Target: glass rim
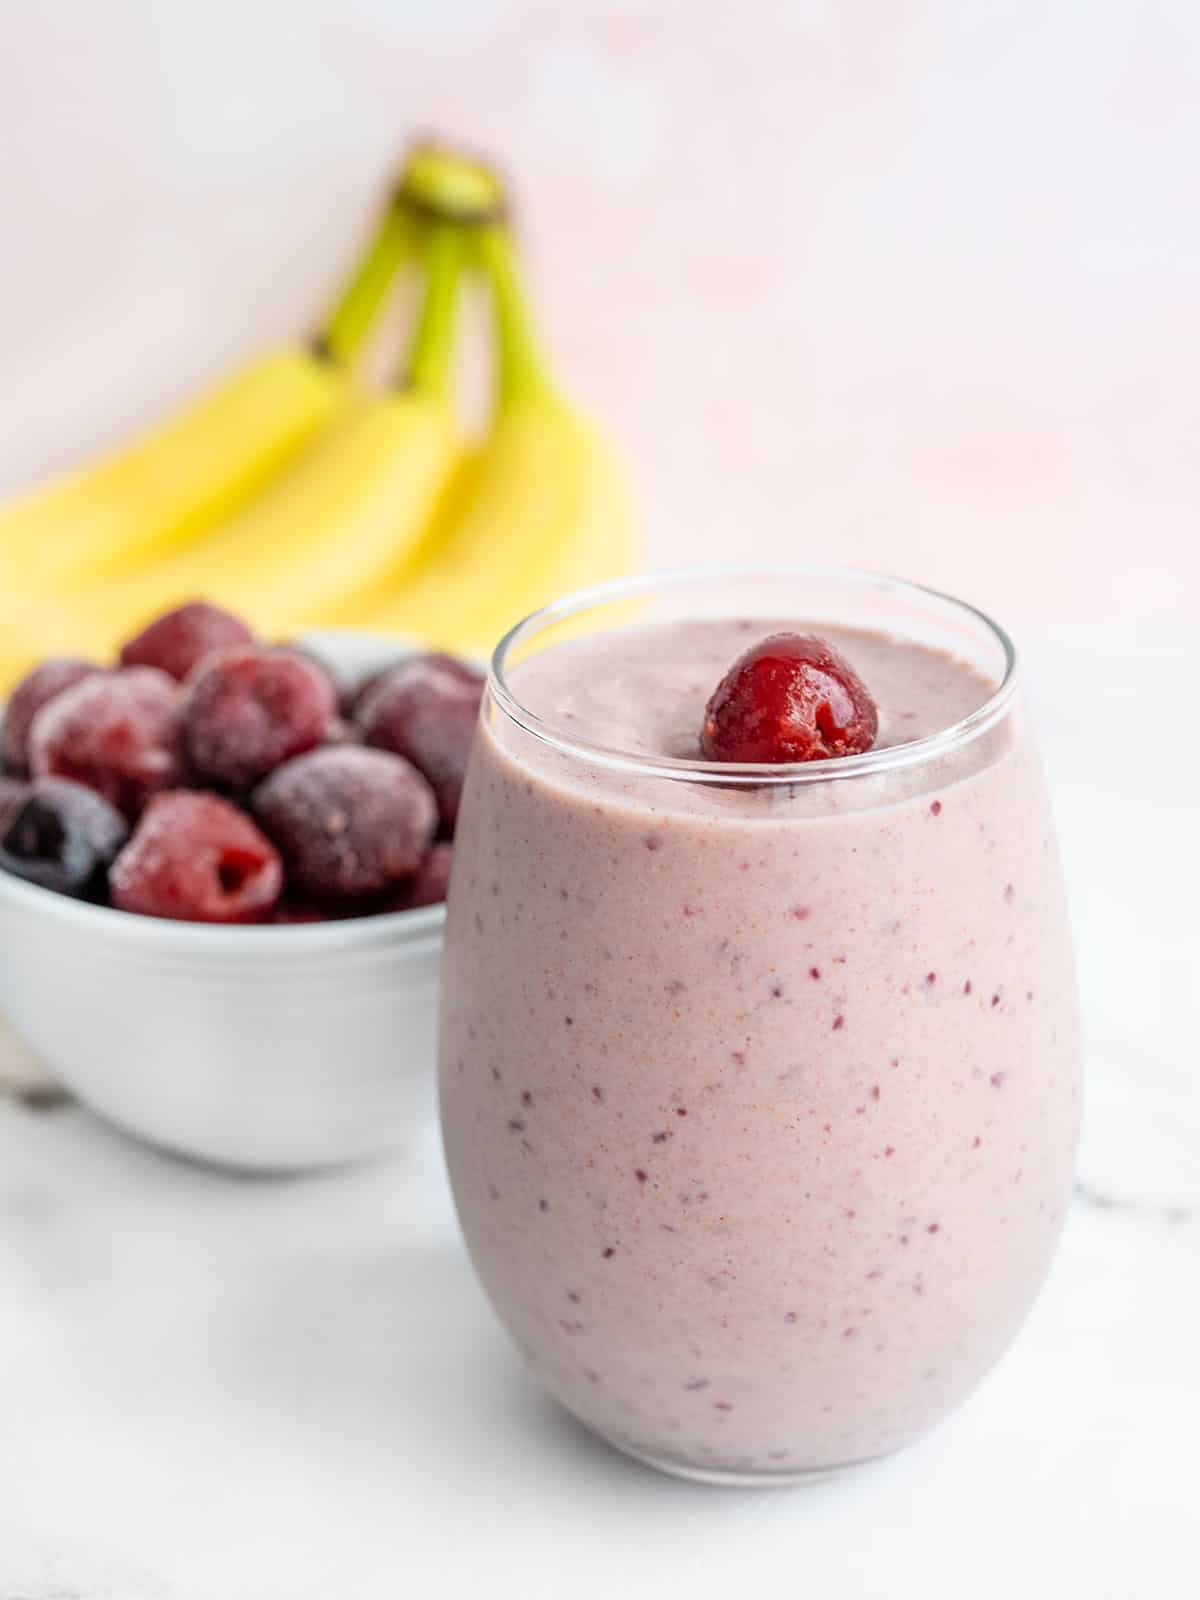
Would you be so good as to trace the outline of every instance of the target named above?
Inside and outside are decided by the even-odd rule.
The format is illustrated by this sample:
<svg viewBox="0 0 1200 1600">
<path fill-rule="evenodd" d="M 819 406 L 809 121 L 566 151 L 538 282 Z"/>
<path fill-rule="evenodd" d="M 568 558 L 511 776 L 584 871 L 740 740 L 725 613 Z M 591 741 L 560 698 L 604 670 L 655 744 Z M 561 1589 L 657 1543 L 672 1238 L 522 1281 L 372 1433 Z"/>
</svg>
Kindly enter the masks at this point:
<svg viewBox="0 0 1200 1600">
<path fill-rule="evenodd" d="M 491 656 L 488 673 L 489 698 L 505 716 L 532 737 L 566 755 L 614 770 L 670 780 L 753 787 L 788 786 L 845 780 L 912 767 L 945 755 L 989 731 L 1007 712 L 1017 688 L 1017 653 L 1007 630 L 979 608 L 935 588 L 879 572 L 834 565 L 786 567 L 749 567 L 713 565 L 662 570 L 601 583 L 566 595 L 524 616 L 500 639 Z M 514 647 L 544 629 L 599 606 L 643 595 L 721 581 L 790 582 L 807 579 L 837 579 L 867 588 L 939 601 L 982 626 L 1001 649 L 1005 670 L 995 688 L 982 704 L 950 726 L 915 740 L 854 755 L 797 763 L 739 763 L 650 755 L 608 746 L 568 733 L 523 704 L 508 680 L 509 658 Z"/>
</svg>

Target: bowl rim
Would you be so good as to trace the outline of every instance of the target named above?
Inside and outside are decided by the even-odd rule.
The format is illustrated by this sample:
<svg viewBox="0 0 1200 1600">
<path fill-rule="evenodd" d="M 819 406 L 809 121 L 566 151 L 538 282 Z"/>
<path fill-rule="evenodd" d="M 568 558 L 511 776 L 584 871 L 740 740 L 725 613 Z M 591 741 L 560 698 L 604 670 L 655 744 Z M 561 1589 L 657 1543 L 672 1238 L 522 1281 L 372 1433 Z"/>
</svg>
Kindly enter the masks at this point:
<svg viewBox="0 0 1200 1600">
<path fill-rule="evenodd" d="M 307 955 L 397 944 L 419 944 L 440 933 L 445 919 L 445 904 L 305 924 L 220 924 L 154 917 L 77 899 L 31 883 L 0 869 L 0 906 L 8 905 L 19 912 L 37 914 L 99 937 L 199 954 L 239 954 L 244 956 Z"/>
<path fill-rule="evenodd" d="M 924 765 L 983 735 L 1009 713 L 1018 692 L 1019 666 L 1015 644 L 1006 629 L 982 609 L 948 592 L 887 573 L 836 564 L 814 563 L 790 565 L 700 565 L 653 570 L 568 593 L 522 618 L 496 643 L 488 673 L 489 700 L 502 715 L 538 742 L 572 758 L 632 776 L 750 788 L 789 788 L 849 780 Z M 956 722 L 904 743 L 873 747 L 862 753 L 798 763 L 762 764 L 660 756 L 608 746 L 570 732 L 525 705 L 510 679 L 510 658 L 516 647 L 542 630 L 613 602 L 700 586 L 741 582 L 793 583 L 810 579 L 829 580 L 867 590 L 909 597 L 946 607 L 979 628 L 999 649 L 1003 668 L 997 681 L 981 703 Z"/>
</svg>

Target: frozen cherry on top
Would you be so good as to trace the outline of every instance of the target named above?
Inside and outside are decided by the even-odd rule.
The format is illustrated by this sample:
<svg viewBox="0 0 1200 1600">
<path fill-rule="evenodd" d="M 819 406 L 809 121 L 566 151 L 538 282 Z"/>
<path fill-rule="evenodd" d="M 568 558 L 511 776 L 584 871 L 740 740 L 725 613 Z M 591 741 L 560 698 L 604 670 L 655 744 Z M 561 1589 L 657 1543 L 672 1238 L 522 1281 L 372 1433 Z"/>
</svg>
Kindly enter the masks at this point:
<svg viewBox="0 0 1200 1600">
<path fill-rule="evenodd" d="M 138 667 L 85 678 L 56 696 L 35 715 L 30 732 L 30 764 L 34 775 L 60 777 L 93 788 L 127 817 L 137 817 L 152 794 L 178 784 L 182 777 L 178 735 L 179 687 L 165 674 L 153 668 Z"/>
<path fill-rule="evenodd" d="M 285 764 L 255 791 L 252 804 L 259 822 L 280 849 L 287 866 L 289 884 L 311 896 L 342 900 L 374 893 L 415 872 L 425 858 L 436 827 L 437 809 L 432 789 L 410 763 L 389 752 L 346 746 L 328 746 Z"/>
<path fill-rule="evenodd" d="M 768 637 L 744 653 L 728 671 L 707 704 L 700 743 L 706 757 L 720 761 L 746 763 L 790 763 L 845 756 L 867 751 L 874 742 L 878 724 L 876 707 L 869 692 L 849 662 L 830 643 L 814 635 L 780 633 Z"/>
<path fill-rule="evenodd" d="M 55 892 L 82 898 L 103 898 L 106 871 L 128 837 L 129 829 L 122 815 L 96 791 L 63 779 L 41 778 L 34 780 L 0 820 L 0 866 L 16 876 Z"/>
<path fill-rule="evenodd" d="M 368 745 L 390 751 L 407 759 L 425 776 L 436 794 L 442 831 L 452 835 L 456 822 L 464 775 L 484 687 L 483 676 L 464 663 L 443 654 L 427 654 L 411 658 L 385 673 L 366 690 L 354 711 Z"/>
<path fill-rule="evenodd" d="M 204 601 L 193 601 L 178 607 L 158 617 L 121 648 L 120 665 L 156 667 L 181 683 L 202 659 L 216 650 L 254 643 L 253 634 L 247 625 L 227 611 Z"/>
<path fill-rule="evenodd" d="M 251 819 L 226 800 L 212 794 L 173 790 L 152 800 L 128 845 L 119 854 L 108 877 L 112 903 L 120 909 L 155 917 L 223 924 L 258 922 L 270 917 L 283 888 L 283 871 L 278 852 Z"/>
<path fill-rule="evenodd" d="M 5 709 L 2 740 L 3 766 L 8 773 L 20 776 L 29 773 L 29 739 L 33 721 L 38 712 L 54 698 L 85 679 L 99 675 L 102 669 L 83 659 L 74 657 L 58 657 L 44 661 L 30 671 L 13 689 Z"/>
<path fill-rule="evenodd" d="M 240 646 L 209 656 L 189 681 L 183 715 L 183 746 L 195 774 L 205 781 L 234 791 L 249 789 L 284 762 L 319 745 L 336 713 L 336 699 L 329 676 L 310 659 L 289 650 Z"/>
</svg>

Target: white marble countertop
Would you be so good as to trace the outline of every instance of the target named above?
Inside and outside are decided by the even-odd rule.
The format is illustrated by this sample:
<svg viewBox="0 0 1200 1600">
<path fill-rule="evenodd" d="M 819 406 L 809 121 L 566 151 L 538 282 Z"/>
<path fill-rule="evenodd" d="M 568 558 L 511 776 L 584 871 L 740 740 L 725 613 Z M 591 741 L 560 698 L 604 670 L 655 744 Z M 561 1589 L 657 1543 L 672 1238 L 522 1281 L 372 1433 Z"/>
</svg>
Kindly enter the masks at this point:
<svg viewBox="0 0 1200 1600">
<path fill-rule="evenodd" d="M 393 1591 L 442 1597 L 735 1596 L 807 1592 L 833 1597 L 1083 1595 L 1094 1600 L 1193 1596 L 1194 1442 L 1200 1423 L 1200 1100 L 1196 1063 L 1196 763 L 1169 740 L 1151 741 L 1136 769 L 1107 757 L 1136 725 L 1147 682 L 1156 683 L 1155 726 L 1196 726 L 1200 668 L 1187 641 L 1138 640 L 1139 673 L 1116 674 L 1099 636 L 1059 632 L 1033 639 L 1029 654 L 1071 880 L 1087 1017 L 1090 1093 L 1079 1194 L 1049 1286 L 1012 1353 L 963 1410 L 925 1443 L 889 1461 L 799 1491 L 719 1491 L 663 1480 L 594 1443 L 544 1403 L 488 1312 L 459 1245 L 433 1132 L 408 1159 L 322 1179 L 248 1182 L 180 1164 L 133 1145 L 71 1105 L 38 1111 L 10 1097 L 0 1110 L 0 1600 L 371 1600 Z M 14 1077 L 19 1053 L 7 1045 L 2 1058 Z"/>
</svg>

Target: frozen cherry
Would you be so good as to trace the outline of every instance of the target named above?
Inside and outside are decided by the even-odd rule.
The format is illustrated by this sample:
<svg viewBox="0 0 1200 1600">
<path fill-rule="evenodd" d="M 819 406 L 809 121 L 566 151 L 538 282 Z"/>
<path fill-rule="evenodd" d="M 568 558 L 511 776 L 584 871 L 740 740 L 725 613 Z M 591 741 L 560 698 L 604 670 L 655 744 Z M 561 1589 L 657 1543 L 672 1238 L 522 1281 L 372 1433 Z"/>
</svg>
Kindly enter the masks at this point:
<svg viewBox="0 0 1200 1600">
<path fill-rule="evenodd" d="M 283 854 L 291 884 L 310 895 L 342 899 L 374 893 L 415 872 L 426 855 L 436 827 L 437 807 L 429 785 L 410 763 L 389 752 L 345 746 L 320 749 L 284 765 L 256 790 L 252 800 L 255 815 Z"/>
<path fill-rule="evenodd" d="M 30 732 L 30 763 L 35 776 L 58 776 L 95 789 L 128 818 L 137 816 L 153 793 L 176 785 L 182 780 L 178 722 L 180 689 L 167 675 L 155 669 L 140 667 L 86 678 L 55 697 L 36 714 Z"/>
<path fill-rule="evenodd" d="M 230 613 L 204 601 L 193 601 L 178 607 L 157 618 L 121 648 L 120 661 L 123 666 L 152 666 L 182 682 L 202 659 L 214 651 L 253 643 L 254 637 L 248 626 Z"/>
<path fill-rule="evenodd" d="M 226 800 L 209 793 L 172 791 L 153 798 L 133 835 L 112 866 L 109 877 L 111 900 L 119 909 L 156 917 L 215 923 L 259 922 L 268 918 L 281 894 L 284 871 L 277 851 L 252 820 Z"/>
<path fill-rule="evenodd" d="M 757 763 L 801 762 L 864 752 L 872 746 L 877 730 L 877 713 L 872 697 L 851 665 L 831 644 L 815 636 L 781 632 L 765 639 L 743 654 L 725 675 L 707 704 L 701 739 L 703 754 L 718 761 Z"/>
<path fill-rule="evenodd" d="M 324 657 L 304 643 L 296 640 L 285 640 L 280 643 L 279 647 L 294 655 L 300 656 L 327 678 L 337 704 L 337 715 L 349 718 L 353 701 L 353 689 L 337 674 Z"/>
<path fill-rule="evenodd" d="M 445 902 L 453 856 L 453 844 L 441 841 L 434 845 L 411 878 L 400 887 L 390 908 L 397 910 L 415 909 Z"/>
<path fill-rule="evenodd" d="M 102 670 L 90 662 L 74 657 L 60 657 L 44 661 L 23 678 L 13 690 L 5 708 L 2 741 L 3 765 L 10 774 L 27 775 L 29 771 L 29 735 L 35 715 L 56 696 L 87 678 L 98 675 Z"/>
<path fill-rule="evenodd" d="M 406 757 L 427 778 L 437 797 L 442 831 L 454 832 L 465 771 L 484 686 L 483 676 L 465 664 L 446 655 L 430 654 L 410 658 L 382 676 L 359 701 L 355 716 L 369 745 Z"/>
<path fill-rule="evenodd" d="M 350 714 L 356 715 L 364 706 L 371 693 L 385 680 L 400 668 L 415 659 L 433 659 L 444 665 L 446 669 L 464 676 L 474 676 L 474 670 L 466 666 L 455 657 L 439 653 L 417 658 L 411 655 L 395 658 L 377 667 L 370 669 L 356 680 L 347 691 L 347 700 L 350 707 Z"/>
<path fill-rule="evenodd" d="M 5 826 L 7 819 L 22 803 L 28 792 L 28 785 L 20 779 L 0 774 L 0 831 Z"/>
<path fill-rule="evenodd" d="M 129 835 L 124 817 L 96 791 L 59 778 L 41 778 L 33 781 L 5 818 L 0 835 L 0 865 L 10 873 L 49 890 L 82 898 L 102 897 L 107 870 Z"/>
<path fill-rule="evenodd" d="M 183 716 L 183 745 L 194 772 L 203 780 L 234 790 L 246 790 L 289 759 L 319 745 L 336 713 L 335 695 L 328 675 L 307 658 L 286 650 L 242 646 L 210 656 L 189 682 Z"/>
</svg>

